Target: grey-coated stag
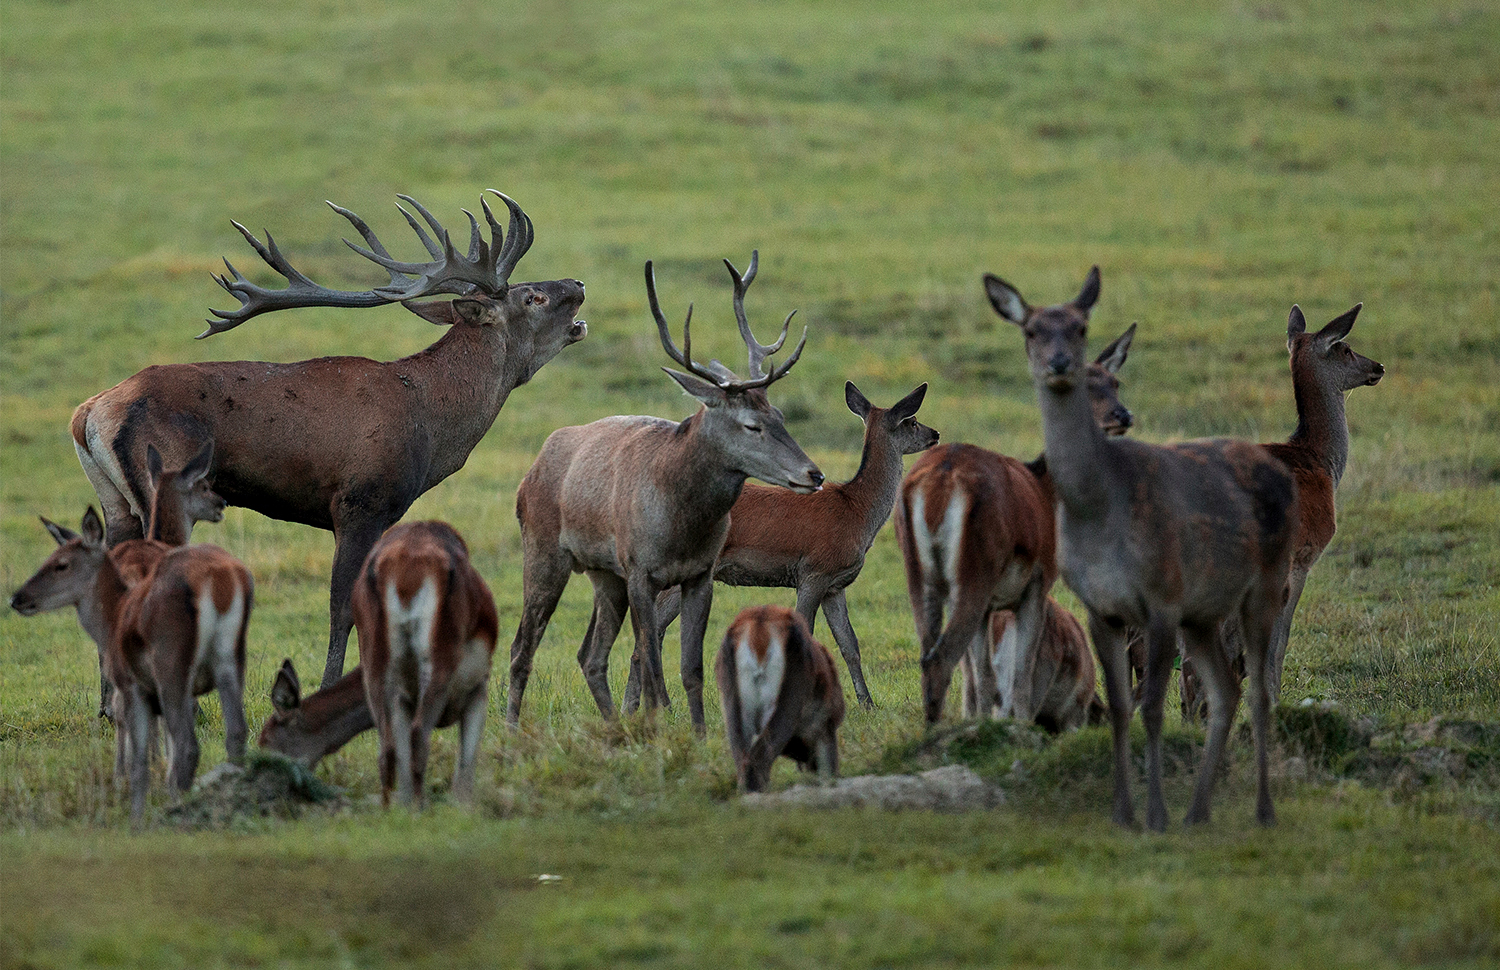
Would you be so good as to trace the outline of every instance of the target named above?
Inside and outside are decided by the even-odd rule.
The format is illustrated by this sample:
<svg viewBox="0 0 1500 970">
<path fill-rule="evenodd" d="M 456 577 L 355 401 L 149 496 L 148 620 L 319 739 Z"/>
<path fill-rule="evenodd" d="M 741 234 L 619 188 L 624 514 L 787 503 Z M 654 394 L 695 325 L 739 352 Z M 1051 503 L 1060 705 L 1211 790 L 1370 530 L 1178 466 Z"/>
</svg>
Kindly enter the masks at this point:
<svg viewBox="0 0 1500 970">
<path fill-rule="evenodd" d="M 73 415 L 72 430 L 78 456 L 104 507 L 110 545 L 143 535 L 151 499 L 146 468 L 147 444 L 156 444 L 169 466 L 181 467 L 207 443 L 213 443 L 211 486 L 231 504 L 334 532 L 336 544 L 330 590 L 330 632 L 324 686 L 339 679 L 351 624 L 350 593 L 358 571 L 374 542 L 425 492 L 459 469 L 492 424 L 511 390 L 527 381 L 564 347 L 586 336 L 586 324 L 574 318 L 584 299 L 584 285 L 575 279 L 511 284 L 508 278 L 533 241 L 532 222 L 514 201 L 496 192 L 510 211 L 508 231 L 502 232 L 486 201 L 482 208 L 492 236 L 487 242 L 472 214 L 468 254 L 458 253 L 447 230 L 423 207 L 405 195 L 432 233 L 403 207 L 402 213 L 430 255 L 429 262 L 395 260 L 358 215 L 334 205 L 369 245 L 349 247 L 389 272 L 389 284 L 362 291 L 338 291 L 315 284 L 287 261 L 268 233 L 265 244 L 234 223 L 263 260 L 289 282 L 283 289 L 270 290 L 250 282 L 226 261 L 230 275 L 215 278 L 242 303 L 235 311 L 217 311 L 204 336 L 224 332 L 261 313 L 296 307 L 374 307 L 398 302 L 427 321 L 450 328 L 437 342 L 417 354 L 387 363 L 356 357 L 326 357 L 294 363 L 220 362 L 152 366 L 84 402 Z M 414 302 L 438 294 L 455 294 L 452 301 Z"/>
<path fill-rule="evenodd" d="M 1053 478 L 1057 502 L 1058 563 L 1063 578 L 1088 609 L 1090 632 L 1105 675 L 1114 746 L 1114 820 L 1128 826 L 1135 816 L 1129 788 L 1129 721 L 1131 711 L 1125 628 L 1146 630 L 1148 659 L 1141 707 L 1147 735 L 1148 827 L 1162 831 L 1168 822 L 1162 787 L 1162 713 L 1180 630 L 1186 653 L 1202 673 L 1211 698 L 1208 741 L 1186 822 L 1208 821 L 1214 778 L 1241 693 L 1218 641 L 1219 622 L 1237 615 L 1245 632 L 1258 778 L 1257 818 L 1263 825 L 1275 822 L 1268 775 L 1269 695 L 1265 676 L 1267 652 L 1286 588 L 1298 515 L 1297 484 L 1289 469 L 1256 444 L 1224 438 L 1160 446 L 1106 435 L 1094 419 L 1084 387 L 1089 314 L 1100 292 L 1097 266 L 1070 303 L 1033 309 L 1009 283 L 987 274 L 983 283 L 994 309 L 1023 330 L 1028 361 L 1042 416 L 1048 469 Z"/>
<path fill-rule="evenodd" d="M 682 587 L 681 670 L 693 723 L 700 734 L 704 731 L 702 646 L 712 598 L 713 569 L 729 529 L 729 514 L 748 477 L 807 493 L 821 488 L 823 475 L 787 432 L 781 412 L 768 401 L 765 388 L 788 373 L 805 346 L 806 332 L 790 357 L 767 372 L 763 360 L 784 345 L 792 315 L 788 314 L 777 342 L 764 346 L 754 339 L 744 309 L 744 296 L 758 269 L 755 253 L 744 276 L 725 260 L 734 284 L 734 311 L 749 354 L 749 378 L 740 379 L 719 363 L 700 364 L 691 359 L 690 306 L 681 350 L 674 344 L 657 298 L 652 263 L 644 265 L 648 297 L 665 353 L 689 372 L 663 369 L 703 407 L 681 423 L 651 417 L 619 416 L 558 430 L 549 437 L 518 490 L 516 504 L 524 551 L 524 607 L 511 652 L 508 721 L 516 726 L 534 654 L 572 572 L 586 572 L 594 586 L 593 612 L 578 658 L 600 713 L 611 718 L 616 710 L 608 683 L 608 657 L 628 607 L 635 635 L 635 658 L 642 666 L 642 691 L 648 707 L 668 705 L 654 603 L 660 591 L 678 584 Z"/>
</svg>

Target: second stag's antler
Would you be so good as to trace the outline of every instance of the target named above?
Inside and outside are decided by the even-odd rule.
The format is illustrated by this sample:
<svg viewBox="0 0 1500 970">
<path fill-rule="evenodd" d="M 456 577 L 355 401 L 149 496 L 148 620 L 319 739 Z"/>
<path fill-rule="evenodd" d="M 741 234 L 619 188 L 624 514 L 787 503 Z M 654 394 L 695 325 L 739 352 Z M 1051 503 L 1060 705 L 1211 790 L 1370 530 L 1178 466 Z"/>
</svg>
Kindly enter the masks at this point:
<svg viewBox="0 0 1500 970">
<path fill-rule="evenodd" d="M 779 337 L 772 345 L 764 345 L 758 342 L 751 331 L 744 307 L 744 297 L 758 270 L 758 250 L 754 250 L 748 270 L 742 275 L 727 258 L 724 263 L 730 273 L 734 288 L 734 309 L 739 328 L 748 350 L 749 377 L 743 381 L 716 359 L 705 365 L 694 362 L 691 357 L 690 325 L 693 307 L 690 303 L 684 323 L 684 340 L 682 349 L 678 349 L 672 340 L 667 321 L 660 308 L 655 286 L 653 264 L 649 260 L 644 264 L 649 304 L 657 324 L 663 348 L 671 358 L 692 373 L 726 390 L 746 390 L 765 387 L 784 376 L 799 359 L 807 338 L 806 327 L 795 350 L 787 359 L 768 374 L 763 372 L 763 359 L 781 349 L 788 334 L 790 322 L 797 311 L 793 310 L 786 317 Z"/>
<path fill-rule="evenodd" d="M 362 291 L 333 290 L 315 283 L 287 262 L 268 231 L 264 245 L 239 222 L 232 223 L 268 265 L 289 281 L 287 287 L 274 291 L 249 282 L 226 258 L 224 263 L 232 277 L 215 274 L 215 281 L 241 301 L 241 307 L 231 311 L 210 310 L 218 319 L 208 320 L 209 327 L 198 339 L 228 330 L 261 313 L 296 307 L 372 307 L 439 294 L 504 296 L 510 274 L 532 244 L 534 233 L 531 221 L 512 198 L 491 189 L 506 205 L 510 214 L 508 230 L 503 232 L 484 197 L 480 201 L 492 238 L 486 243 L 474 215 L 466 210 L 472 230 L 467 256 L 457 254 L 449 233 L 424 206 L 408 195 L 397 196 L 417 210 L 436 236 L 435 240 L 407 209 L 397 206 L 433 259 L 429 262 L 404 262 L 393 258 L 366 223 L 356 214 L 329 201 L 328 205 L 352 224 L 368 245 L 367 249 L 344 239 L 349 248 L 386 269 L 392 279 L 388 285 Z"/>
</svg>

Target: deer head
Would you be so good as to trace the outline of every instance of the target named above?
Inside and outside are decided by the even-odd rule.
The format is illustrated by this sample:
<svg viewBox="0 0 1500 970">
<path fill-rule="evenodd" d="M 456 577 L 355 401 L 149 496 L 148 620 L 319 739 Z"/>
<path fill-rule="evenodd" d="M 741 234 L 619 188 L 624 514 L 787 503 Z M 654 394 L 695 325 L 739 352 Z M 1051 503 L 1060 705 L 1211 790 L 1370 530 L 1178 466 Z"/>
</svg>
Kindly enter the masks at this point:
<svg viewBox="0 0 1500 970">
<path fill-rule="evenodd" d="M 32 577 L 13 594 L 9 604 L 21 615 L 30 616 L 77 604 L 88 596 L 108 555 L 104 545 L 104 526 L 91 506 L 83 516 L 79 532 L 74 532 L 42 517 L 41 521 L 58 546 Z"/>
<path fill-rule="evenodd" d="M 1356 305 L 1313 334 L 1306 333 L 1306 320 L 1298 305 L 1291 307 L 1288 324 L 1288 349 L 1295 367 L 1307 368 L 1308 386 L 1331 387 L 1342 393 L 1361 386 L 1373 386 L 1379 383 L 1385 372 L 1383 365 L 1352 350 L 1346 340 L 1362 307 L 1362 303 Z"/>
<path fill-rule="evenodd" d="M 663 368 L 683 389 L 703 405 L 698 417 L 706 439 L 726 451 L 734 470 L 763 481 L 805 493 L 819 490 L 825 477 L 787 432 L 782 412 L 770 404 L 764 389 L 787 374 L 800 356 L 806 340 L 806 330 L 791 356 L 767 373 L 763 369 L 764 360 L 783 346 L 794 311 L 786 316 L 779 338 L 771 345 L 760 344 L 752 334 L 743 305 L 746 291 L 758 272 L 758 251 L 754 251 L 747 273 L 741 275 L 727 259 L 723 260 L 734 284 L 734 311 L 748 351 L 749 378 L 741 379 L 717 360 L 704 365 L 691 360 L 691 304 L 684 322 L 684 344 L 680 351 L 672 340 L 666 320 L 659 305 L 651 260 L 644 265 L 648 298 L 665 352 L 689 372 Z"/>
<path fill-rule="evenodd" d="M 1069 303 L 1033 309 L 1014 287 L 990 273 L 983 277 L 988 298 L 999 315 L 1021 327 L 1025 335 L 1027 357 L 1033 379 L 1057 394 L 1067 394 L 1084 381 L 1085 353 L 1089 315 L 1098 298 L 1100 290 L 1100 273 L 1097 265 L 1091 269 L 1079 294 Z M 1133 328 L 1125 335 L 1133 337 Z M 1124 363 L 1121 352 L 1118 363 Z"/>
</svg>

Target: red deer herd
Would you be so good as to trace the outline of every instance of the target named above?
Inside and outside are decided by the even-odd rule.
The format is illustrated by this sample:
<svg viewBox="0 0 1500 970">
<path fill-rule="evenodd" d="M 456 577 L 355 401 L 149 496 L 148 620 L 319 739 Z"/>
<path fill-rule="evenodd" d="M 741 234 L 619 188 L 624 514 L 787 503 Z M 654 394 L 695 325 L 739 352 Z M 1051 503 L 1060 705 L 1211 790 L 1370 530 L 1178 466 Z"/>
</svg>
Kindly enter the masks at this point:
<svg viewBox="0 0 1500 970">
<path fill-rule="evenodd" d="M 1184 714 L 1207 717 L 1207 743 L 1186 822 L 1207 822 L 1215 776 L 1246 679 L 1256 755 L 1258 821 L 1275 822 L 1266 767 L 1270 706 L 1278 697 L 1293 615 L 1311 569 L 1334 533 L 1334 494 L 1348 457 L 1345 393 L 1380 381 L 1384 368 L 1347 344 L 1359 305 L 1312 334 L 1295 305 L 1287 328 L 1298 423 L 1288 442 L 1262 445 L 1221 438 L 1155 446 L 1123 436 L 1134 420 L 1117 393 L 1135 325 L 1088 361 L 1088 319 L 1101 291 L 1097 266 L 1072 302 L 1033 308 L 1010 283 L 986 274 L 983 287 L 996 313 L 1019 326 L 1040 411 L 1046 452 L 1028 463 L 969 444 L 937 445 L 939 434 L 916 419 L 927 384 L 884 409 L 846 382 L 845 403 L 866 426 L 859 470 L 848 482 L 827 485 L 767 394 L 801 357 L 808 335 L 777 365 L 795 310 L 769 346 L 756 340 L 744 306 L 759 255 L 742 274 L 727 260 L 735 317 L 748 354 L 746 376 L 692 356 L 690 305 L 678 347 L 661 308 L 651 261 L 644 266 L 647 297 L 673 381 L 702 405 L 683 421 L 623 415 L 553 432 L 520 485 L 515 506 L 524 552 L 520 621 L 510 651 L 506 721 L 517 728 L 535 653 L 572 573 L 588 573 L 594 604 L 577 662 L 601 715 L 671 706 L 661 660 L 663 631 L 681 615 L 681 678 L 694 731 L 705 735 L 703 656 L 715 583 L 796 589 L 796 607 L 749 607 L 727 626 L 713 669 L 739 789 L 762 792 L 783 755 L 827 782 L 836 777 L 845 700 L 834 658 L 812 634 L 821 609 L 863 707 L 873 707 L 845 594 L 892 509 L 919 645 L 923 718 L 942 719 L 952 675 L 961 670 L 963 716 L 1016 718 L 1054 732 L 1109 720 L 1113 737 L 1114 821 L 1133 825 L 1128 726 L 1138 705 L 1146 727 L 1147 826 L 1164 830 L 1161 729 L 1170 671 L 1182 656 Z M 246 635 L 255 593 L 249 570 L 222 548 L 188 541 L 195 521 L 220 521 L 226 503 L 334 532 L 327 656 L 320 689 L 305 697 L 290 660 L 276 674 L 260 745 L 312 764 L 373 726 L 378 732 L 382 802 L 421 806 L 432 730 L 458 725 L 453 797 L 472 797 L 499 629 L 495 602 L 458 532 L 443 522 L 399 523 L 416 498 L 461 468 L 513 391 L 586 331 L 581 281 L 509 282 L 534 237 L 530 218 L 498 191 L 510 215 L 504 230 L 482 198 L 489 239 L 471 213 L 468 251 L 414 198 L 400 210 L 430 258 L 416 263 L 394 259 L 360 216 L 334 205 L 365 242 L 348 246 L 389 273 L 390 283 L 361 291 L 325 289 L 290 264 L 273 241 L 233 224 L 286 286 L 264 289 L 230 266 L 217 280 L 241 305 L 215 314 L 205 338 L 266 312 L 297 307 L 402 306 L 448 331 L 424 351 L 392 362 L 333 356 L 289 364 L 246 361 L 152 366 L 82 403 L 71 420 L 77 455 L 99 499 L 76 532 L 42 519 L 59 546 L 10 601 L 25 616 L 72 604 L 99 654 L 101 713 L 116 723 L 116 783 L 128 786 L 132 821 L 141 822 L 159 730 L 165 733 L 169 789 L 185 792 L 197 771 L 196 696 L 218 691 L 230 761 L 244 759 Z M 635 641 L 619 706 L 608 682 L 609 654 L 628 613 Z M 1059 576 L 1087 609 L 1087 629 L 1048 594 Z M 343 670 L 349 630 L 358 630 L 361 665 Z M 1106 695 L 1096 693 L 1096 655 Z"/>
</svg>

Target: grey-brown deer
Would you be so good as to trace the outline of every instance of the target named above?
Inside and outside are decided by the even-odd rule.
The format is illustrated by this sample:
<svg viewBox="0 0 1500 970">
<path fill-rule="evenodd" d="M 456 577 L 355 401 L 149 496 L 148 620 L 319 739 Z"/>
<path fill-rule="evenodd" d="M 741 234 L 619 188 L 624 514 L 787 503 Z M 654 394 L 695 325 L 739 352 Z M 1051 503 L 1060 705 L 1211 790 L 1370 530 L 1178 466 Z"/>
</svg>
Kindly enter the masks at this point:
<svg viewBox="0 0 1500 970">
<path fill-rule="evenodd" d="M 769 371 L 762 370 L 765 358 L 783 346 L 793 314 L 786 316 L 779 339 L 767 346 L 756 341 L 745 314 L 744 297 L 759 267 L 756 252 L 743 276 L 725 259 L 734 287 L 734 310 L 749 356 L 749 377 L 740 380 L 721 365 L 703 365 L 691 359 L 690 306 L 680 351 L 673 342 L 658 301 L 651 261 L 644 266 L 648 298 L 663 348 L 687 373 L 663 368 L 702 407 L 681 423 L 651 417 L 619 416 L 557 430 L 548 439 L 517 491 L 516 507 L 524 548 L 523 613 L 511 650 L 508 720 L 515 727 L 538 644 L 572 572 L 587 572 L 594 588 L 593 614 L 577 658 L 601 714 L 613 718 L 615 707 L 608 683 L 608 654 L 629 609 L 635 636 L 635 657 L 642 666 L 642 694 L 648 707 L 668 706 L 655 606 L 656 595 L 669 586 L 682 585 L 681 673 L 694 728 L 702 734 L 703 640 L 712 599 L 713 569 L 729 528 L 729 514 L 748 477 L 804 492 L 817 491 L 824 477 L 787 432 L 781 412 L 768 400 L 765 389 L 788 373 L 805 347 L 806 330 L 792 355 Z"/>
<path fill-rule="evenodd" d="M 384 531 L 401 518 L 416 498 L 458 470 L 493 423 L 511 390 L 529 380 L 564 347 L 585 337 L 586 324 L 574 318 L 585 297 L 583 284 L 574 279 L 511 284 L 508 278 L 533 241 L 532 222 L 515 202 L 500 194 L 511 214 L 504 233 L 485 202 L 483 206 L 491 237 L 487 242 L 471 214 L 468 254 L 458 253 L 449 234 L 426 209 L 405 195 L 432 231 L 401 210 L 432 259 L 421 263 L 394 260 L 362 219 L 335 205 L 369 246 L 348 245 L 389 272 L 390 284 L 363 291 L 337 291 L 317 285 L 289 263 L 268 233 L 264 245 L 239 223 L 236 227 L 266 263 L 289 282 L 275 291 L 252 283 L 225 261 L 230 275 L 216 278 L 242 305 L 233 311 L 217 311 L 204 336 L 224 332 L 261 313 L 296 307 L 374 307 L 398 302 L 430 323 L 450 327 L 437 342 L 415 355 L 384 363 L 357 357 L 326 357 L 294 363 L 239 361 L 152 366 L 84 402 L 73 415 L 72 433 L 81 463 L 100 499 L 111 545 L 144 534 L 150 497 L 146 471 L 146 445 L 154 442 L 168 464 L 180 467 L 208 441 L 214 445 L 210 483 L 230 504 L 334 532 L 335 547 L 330 588 L 330 634 L 323 683 L 330 686 L 341 675 L 351 622 L 350 593 L 365 556 Z M 452 301 L 415 302 L 439 294 L 456 294 Z"/>
<path fill-rule="evenodd" d="M 846 405 L 865 425 L 861 462 L 855 476 L 843 484 L 828 484 L 811 495 L 747 483 L 732 509 L 728 534 L 714 571 L 715 581 L 734 586 L 789 587 L 797 589 L 797 610 L 813 631 L 817 611 L 821 608 L 850 673 L 856 697 L 865 708 L 874 706 L 861 666 L 859 642 L 850 621 L 845 591 L 861 572 L 867 552 L 890 514 L 898 493 L 903 471 L 903 456 L 923 451 L 938 443 L 939 433 L 915 419 L 928 387 L 924 383 L 889 408 L 874 407 L 852 382 L 845 382 Z M 657 603 L 659 628 L 663 634 L 680 610 L 680 591 L 675 587 L 663 592 Z M 627 698 L 638 688 L 637 665 L 632 665 Z"/>
<path fill-rule="evenodd" d="M 155 717 L 164 720 L 169 744 L 168 786 L 175 794 L 188 790 L 200 759 L 195 727 L 196 696 L 216 689 L 222 705 L 228 758 L 234 763 L 243 760 L 247 735 L 243 704 L 246 631 L 253 603 L 253 581 L 244 566 L 221 548 L 202 544 L 169 549 L 134 587 L 128 587 L 105 546 L 104 524 L 90 507 L 77 533 L 42 520 L 59 546 L 31 579 L 12 596 L 11 605 L 25 616 L 75 604 L 86 628 L 93 626 L 105 640 L 105 667 L 112 686 L 116 728 L 116 783 L 128 778 L 132 820 L 139 823 L 144 811 Z"/>
<path fill-rule="evenodd" d="M 760 792 L 768 786 L 773 761 L 784 755 L 803 768 L 815 771 L 824 783 L 833 781 L 839 769 L 837 731 L 845 716 L 845 702 L 836 667 L 828 650 L 814 638 L 801 613 L 779 606 L 761 606 L 744 609 L 727 628 L 715 662 L 715 678 L 721 697 L 729 747 L 736 766 L 738 787 L 741 792 Z"/>
<path fill-rule="evenodd" d="M 1215 776 L 1241 692 L 1217 639 L 1220 622 L 1238 616 L 1245 635 L 1258 787 L 1256 814 L 1262 825 L 1275 822 L 1268 772 L 1269 693 L 1264 675 L 1271 636 L 1285 595 L 1298 513 L 1296 480 L 1287 468 L 1258 445 L 1223 438 L 1158 446 L 1104 434 L 1095 420 L 1084 387 L 1088 318 L 1101 290 L 1097 266 L 1070 303 L 1033 309 L 1013 286 L 990 274 L 983 281 L 994 310 L 1023 329 L 1027 357 L 1042 416 L 1047 460 L 1057 498 L 1058 562 L 1063 578 L 1089 611 L 1089 629 L 1105 676 L 1114 745 L 1114 821 L 1129 826 L 1135 818 L 1129 783 L 1129 674 L 1123 633 L 1127 626 L 1147 631 L 1147 662 L 1141 709 L 1147 736 L 1147 827 L 1161 831 L 1169 821 L 1162 789 L 1161 717 L 1180 631 L 1186 652 L 1202 673 L 1211 696 L 1208 738 L 1186 822 L 1208 822 Z"/>
<path fill-rule="evenodd" d="M 379 767 L 383 805 L 389 805 L 393 789 L 402 805 L 421 804 L 432 730 L 457 723 L 459 746 L 451 792 L 458 801 L 470 799 L 488 699 L 488 686 L 498 633 L 497 613 L 489 588 L 471 564 L 466 543 L 454 529 L 443 522 L 427 521 L 393 525 L 370 552 L 352 596 L 359 639 L 364 690 L 380 739 Z"/>
<path fill-rule="evenodd" d="M 1262 448 L 1290 468 L 1299 485 L 1299 516 L 1290 573 L 1288 597 L 1279 614 L 1268 655 L 1267 681 L 1273 705 L 1280 699 L 1282 672 L 1293 619 L 1309 574 L 1336 531 L 1335 493 L 1348 460 L 1349 439 L 1345 407 L 1346 393 L 1358 387 L 1378 385 L 1386 370 L 1381 364 L 1354 351 L 1346 340 L 1363 305 L 1357 304 L 1315 333 L 1308 333 L 1306 319 L 1299 306 L 1293 305 L 1288 318 L 1287 341 L 1298 422 L 1287 442 L 1262 444 Z M 1185 716 L 1202 719 L 1206 710 L 1199 680 L 1190 660 L 1183 663 L 1181 701 Z M 1225 639 L 1241 677 L 1243 669 L 1239 631 L 1228 629 Z"/>
<path fill-rule="evenodd" d="M 1031 686 L 1045 618 L 1044 603 L 1057 574 L 1052 482 L 1044 455 L 1029 464 L 973 445 L 954 444 L 934 448 L 917 460 L 901 485 L 894 519 L 921 650 L 924 711 L 929 724 L 940 720 L 955 667 L 962 670 L 962 706 L 965 717 L 988 716 L 994 708 L 1002 715 L 1030 722 L 1037 712 Z M 1084 372 L 1092 415 L 1106 435 L 1124 434 L 1133 418 L 1119 399 L 1118 371 L 1126 361 L 1135 330 L 1133 326 L 1109 345 Z M 986 647 L 987 618 L 996 610 L 1011 610 L 1017 618 L 1014 636 L 1002 642 L 999 654 Z"/>
</svg>

